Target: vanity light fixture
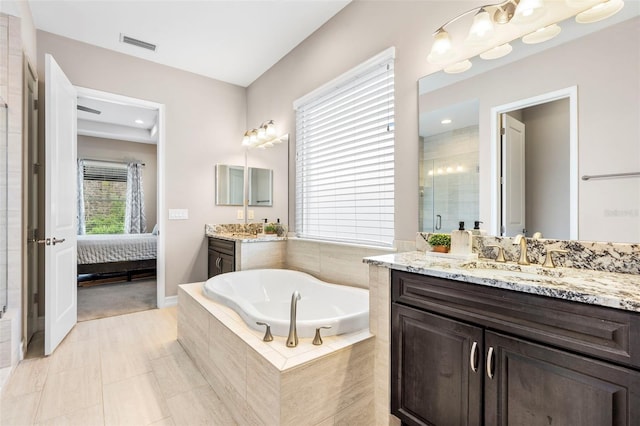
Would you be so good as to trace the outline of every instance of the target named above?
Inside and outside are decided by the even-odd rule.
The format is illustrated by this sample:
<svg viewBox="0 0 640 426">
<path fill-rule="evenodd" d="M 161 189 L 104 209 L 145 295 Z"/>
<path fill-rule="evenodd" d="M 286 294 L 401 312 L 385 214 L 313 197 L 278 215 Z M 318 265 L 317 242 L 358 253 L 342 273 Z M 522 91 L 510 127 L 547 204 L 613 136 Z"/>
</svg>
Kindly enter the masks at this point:
<svg viewBox="0 0 640 426">
<path fill-rule="evenodd" d="M 244 134 L 242 141 L 242 145 L 248 148 L 259 148 L 263 149 L 271 147 L 282 142 L 281 138 L 277 136 L 277 130 L 273 120 L 265 121 L 258 129 L 247 130 Z"/>
<path fill-rule="evenodd" d="M 488 60 L 502 57 L 512 52 L 512 46 L 508 43 L 503 43 L 498 46 L 493 45 L 491 41 L 520 33 L 525 44 L 540 43 L 551 39 L 561 33 L 561 28 L 550 19 L 539 21 L 547 14 L 547 10 L 559 5 L 545 6 L 544 0 L 504 0 L 497 3 L 478 6 L 451 19 L 441 26 L 433 33 L 434 41 L 427 59 L 430 63 L 444 66 L 444 71 L 448 73 L 461 73 L 471 68 L 471 62 L 460 52 L 447 28 L 451 24 L 474 13 L 464 44 L 468 50 L 481 51 L 480 58 Z M 609 17 L 621 10 L 624 5 L 624 0 L 563 0 L 569 9 L 569 16 L 575 16 L 576 21 L 580 23 L 596 22 Z M 499 38 L 500 30 L 498 26 L 511 23 Z M 541 28 L 535 31 L 538 20 Z"/>
</svg>

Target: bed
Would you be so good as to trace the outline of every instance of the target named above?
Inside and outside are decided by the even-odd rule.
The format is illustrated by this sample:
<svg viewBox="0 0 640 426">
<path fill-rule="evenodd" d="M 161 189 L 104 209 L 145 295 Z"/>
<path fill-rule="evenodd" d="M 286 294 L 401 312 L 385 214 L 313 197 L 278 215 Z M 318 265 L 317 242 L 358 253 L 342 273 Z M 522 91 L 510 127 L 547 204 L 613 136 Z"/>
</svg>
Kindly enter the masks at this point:
<svg viewBox="0 0 640 426">
<path fill-rule="evenodd" d="M 157 254 L 157 235 L 150 233 L 145 234 L 115 234 L 93 235 L 78 235 L 77 243 L 78 274 L 101 274 L 126 273 L 129 282 L 133 273 L 141 271 L 155 271 Z"/>
</svg>

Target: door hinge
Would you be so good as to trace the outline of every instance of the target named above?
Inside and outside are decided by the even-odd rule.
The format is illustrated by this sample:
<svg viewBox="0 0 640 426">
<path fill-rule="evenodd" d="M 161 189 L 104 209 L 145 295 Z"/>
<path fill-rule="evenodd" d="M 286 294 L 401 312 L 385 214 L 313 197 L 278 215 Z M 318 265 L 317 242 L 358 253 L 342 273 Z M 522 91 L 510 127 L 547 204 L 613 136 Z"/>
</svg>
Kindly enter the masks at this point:
<svg viewBox="0 0 640 426">
<path fill-rule="evenodd" d="M 38 304 L 39 302 L 39 293 L 33 293 L 33 304 Z"/>
<path fill-rule="evenodd" d="M 37 99 L 34 99 L 33 102 L 33 108 L 34 110 L 38 110 L 39 106 L 39 103 Z"/>
<path fill-rule="evenodd" d="M 40 169 L 40 165 L 39 163 L 36 163 L 32 164 L 32 173 L 35 174 L 39 174 Z"/>
<path fill-rule="evenodd" d="M 503 135 L 507 134 L 506 133 L 506 128 L 502 127 L 500 130 L 500 134 Z"/>
</svg>

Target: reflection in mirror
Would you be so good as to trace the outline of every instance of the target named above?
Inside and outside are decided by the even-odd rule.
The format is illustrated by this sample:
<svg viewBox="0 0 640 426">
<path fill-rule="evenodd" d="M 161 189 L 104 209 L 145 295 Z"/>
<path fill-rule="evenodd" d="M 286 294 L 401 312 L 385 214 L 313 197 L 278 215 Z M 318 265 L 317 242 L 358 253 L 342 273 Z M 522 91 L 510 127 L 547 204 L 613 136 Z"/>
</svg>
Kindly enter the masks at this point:
<svg viewBox="0 0 640 426">
<path fill-rule="evenodd" d="M 514 52 L 522 55 L 516 60 L 510 55 L 492 62 L 472 57 L 474 65 L 470 74 L 453 76 L 437 73 L 419 80 L 419 101 L 420 123 L 423 115 L 474 99 L 478 99 L 479 218 L 490 235 L 501 234 L 502 216 L 501 198 L 505 198 L 503 205 L 517 205 L 500 187 L 502 169 L 499 122 L 501 113 L 523 109 L 511 115 L 520 115 L 525 125 L 527 140 L 541 139 L 551 144 L 550 137 L 559 139 L 536 154 L 525 152 L 524 183 L 538 181 L 537 188 L 526 187 L 524 194 L 517 194 L 538 213 L 524 207 L 527 235 L 540 230 L 545 238 L 575 238 L 591 241 L 640 242 L 640 178 L 633 177 L 581 180 L 581 175 L 602 175 L 640 171 L 640 127 L 637 122 L 640 112 L 640 3 L 628 1 L 620 14 L 599 23 L 580 26 L 572 20 L 562 23 L 563 30 L 549 49 L 540 51 L 540 45 L 514 47 Z M 505 109 L 510 105 L 559 91 L 568 91 L 575 87 L 576 97 L 566 95 L 570 106 L 567 120 L 566 104 L 547 105 L 562 110 L 553 112 L 536 111 L 533 104 Z M 433 230 L 438 216 L 431 204 L 423 202 L 426 192 L 421 192 L 420 230 Z M 428 177 L 429 166 L 424 166 L 424 131 L 420 128 L 421 168 Z M 477 73 L 481 66 L 490 63 L 492 69 L 485 73 Z M 575 129 L 564 126 L 560 123 L 576 122 Z M 443 222 L 442 231 L 447 232 L 454 228 Z M 569 142 L 576 147 L 566 149 L 567 131 Z M 529 48 L 539 50 L 534 54 L 524 54 Z M 575 194 L 575 206 L 566 203 L 573 198 L 572 190 Z M 555 123 L 543 121 L 543 117 L 554 119 Z M 438 188 L 436 183 L 434 196 L 437 200 Z M 458 155 L 457 151 L 450 150 L 451 156 Z M 538 164 L 532 162 L 538 156 Z"/>
<path fill-rule="evenodd" d="M 248 193 L 249 206 L 272 206 L 273 202 L 273 172 L 271 169 L 267 169 L 248 167 L 248 181 L 249 187 L 248 186 L 249 195 Z"/>
<path fill-rule="evenodd" d="M 232 206 L 243 205 L 244 183 L 244 166 L 237 166 L 221 164 L 216 164 L 216 205 L 230 205 Z"/>
<path fill-rule="evenodd" d="M 419 151 L 420 159 L 419 165 L 420 185 L 420 231 L 425 232 L 434 232 L 438 231 L 447 233 L 458 228 L 458 221 L 465 221 L 468 230 L 474 221 L 479 220 L 478 135 L 479 104 L 477 100 L 471 100 L 441 108 L 433 111 L 421 111 L 419 125 L 420 147 Z"/>
</svg>

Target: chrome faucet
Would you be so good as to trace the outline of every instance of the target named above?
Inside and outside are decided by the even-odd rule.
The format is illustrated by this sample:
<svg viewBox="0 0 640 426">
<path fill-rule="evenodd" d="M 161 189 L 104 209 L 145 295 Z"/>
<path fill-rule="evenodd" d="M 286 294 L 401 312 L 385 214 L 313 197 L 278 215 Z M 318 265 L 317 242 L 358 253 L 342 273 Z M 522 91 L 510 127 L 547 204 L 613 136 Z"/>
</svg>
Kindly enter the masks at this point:
<svg viewBox="0 0 640 426">
<path fill-rule="evenodd" d="M 526 237 L 525 237 L 521 234 L 517 234 L 514 239 L 513 244 L 519 244 L 520 246 L 520 254 L 519 259 L 517 263 L 521 265 L 528 265 L 531 263 L 528 261 L 527 252 L 527 244 Z"/>
<path fill-rule="evenodd" d="M 286 347 L 296 347 L 298 344 L 298 339 L 296 327 L 297 303 L 301 298 L 300 294 L 297 290 L 292 293 L 290 312 L 290 325 L 288 337 L 286 343 Z"/>
</svg>

